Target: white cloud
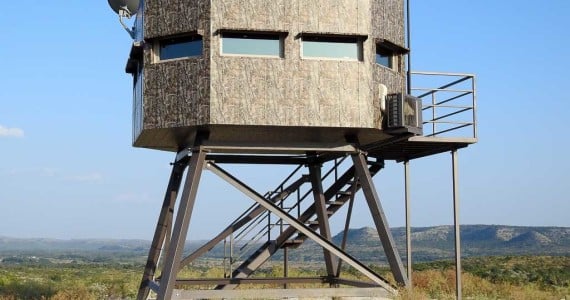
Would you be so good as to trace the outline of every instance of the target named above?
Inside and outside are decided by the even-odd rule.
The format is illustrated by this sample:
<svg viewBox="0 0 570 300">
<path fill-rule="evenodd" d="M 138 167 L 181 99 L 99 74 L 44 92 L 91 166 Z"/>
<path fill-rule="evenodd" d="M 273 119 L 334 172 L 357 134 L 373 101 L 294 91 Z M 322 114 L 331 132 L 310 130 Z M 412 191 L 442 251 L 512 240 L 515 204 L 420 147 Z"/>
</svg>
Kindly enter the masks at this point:
<svg viewBox="0 0 570 300">
<path fill-rule="evenodd" d="M 56 168 L 44 167 L 40 167 L 36 168 L 5 169 L 4 170 L 0 169 L 0 176 L 21 177 L 25 177 L 32 178 L 30 177 L 41 178 L 50 178 L 54 180 L 67 182 L 84 183 L 98 183 L 103 181 L 104 177 L 100 172 L 96 172 L 76 173 L 65 172 L 61 170 Z"/>
<path fill-rule="evenodd" d="M 148 193 L 130 192 L 126 192 L 115 196 L 114 199 L 115 201 L 129 203 L 141 204 L 153 202 L 149 194 Z"/>
<path fill-rule="evenodd" d="M 86 183 L 93 183 L 102 181 L 103 177 L 101 173 L 96 172 L 92 172 L 94 173 L 81 174 L 79 175 L 69 176 L 64 179 L 71 181 Z"/>
<path fill-rule="evenodd" d="M 23 137 L 24 135 L 24 130 L 19 128 L 10 128 L 0 125 L 0 137 Z"/>
<path fill-rule="evenodd" d="M 59 170 L 55 168 L 43 167 L 41 168 L 24 168 L 4 170 L 0 170 L 0 175 L 15 176 L 30 176 L 49 177 L 53 178 L 57 177 L 60 172 Z"/>
</svg>

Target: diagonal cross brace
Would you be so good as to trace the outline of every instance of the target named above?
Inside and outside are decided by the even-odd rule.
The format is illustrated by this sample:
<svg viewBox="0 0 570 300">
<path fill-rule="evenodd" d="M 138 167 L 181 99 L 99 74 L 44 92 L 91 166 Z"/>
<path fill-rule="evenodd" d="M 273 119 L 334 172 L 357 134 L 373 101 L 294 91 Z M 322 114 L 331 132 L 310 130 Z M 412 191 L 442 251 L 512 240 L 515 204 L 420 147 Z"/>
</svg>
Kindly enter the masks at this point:
<svg viewBox="0 0 570 300">
<path fill-rule="evenodd" d="M 366 276 L 377 284 L 393 294 L 397 293 L 396 289 L 389 284 L 386 280 L 381 277 L 372 270 L 351 256 L 347 254 L 335 245 L 310 229 L 304 224 L 284 211 L 279 207 L 269 201 L 228 173 L 213 163 L 207 163 L 206 168 L 235 187 L 243 193 L 274 214 L 288 223 L 293 227 L 310 238 L 322 247 L 338 257 Z"/>
<path fill-rule="evenodd" d="M 181 265 L 183 267 L 189 264 L 206 252 L 212 249 L 216 245 L 227 237 L 247 224 L 261 214 L 267 210 L 258 204 L 251 212 L 235 221 L 227 227 L 214 238 L 186 257 L 182 260 Z M 275 196 L 269 199 L 270 201 L 275 203 L 281 201 L 307 181 L 307 179 L 303 176 Z"/>
</svg>

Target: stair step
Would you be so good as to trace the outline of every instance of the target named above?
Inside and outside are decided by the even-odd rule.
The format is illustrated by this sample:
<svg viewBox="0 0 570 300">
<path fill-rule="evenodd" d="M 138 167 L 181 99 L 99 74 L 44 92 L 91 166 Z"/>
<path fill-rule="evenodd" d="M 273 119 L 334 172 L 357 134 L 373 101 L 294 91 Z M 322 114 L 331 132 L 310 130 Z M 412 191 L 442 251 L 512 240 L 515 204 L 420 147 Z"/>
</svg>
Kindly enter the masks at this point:
<svg viewBox="0 0 570 300">
<path fill-rule="evenodd" d="M 309 220 L 311 221 L 307 221 L 306 224 L 309 225 L 317 225 L 320 223 L 316 220 Z"/>
<path fill-rule="evenodd" d="M 305 240 L 297 238 L 295 239 L 285 241 L 283 245 L 282 244 L 282 248 L 296 248 L 300 246 L 304 241 Z"/>
<path fill-rule="evenodd" d="M 348 196 L 352 195 L 352 192 L 347 190 L 348 191 L 341 191 L 343 190 L 337 192 L 338 195 L 343 195 Z"/>
<path fill-rule="evenodd" d="M 340 206 L 344 205 L 345 201 L 336 201 L 332 200 L 334 201 L 328 201 L 327 204 L 336 206 Z"/>
<path fill-rule="evenodd" d="M 288 240 L 283 244 L 287 245 L 294 244 L 300 244 L 304 242 L 304 240 L 300 239 L 290 239 L 292 240 Z"/>
</svg>

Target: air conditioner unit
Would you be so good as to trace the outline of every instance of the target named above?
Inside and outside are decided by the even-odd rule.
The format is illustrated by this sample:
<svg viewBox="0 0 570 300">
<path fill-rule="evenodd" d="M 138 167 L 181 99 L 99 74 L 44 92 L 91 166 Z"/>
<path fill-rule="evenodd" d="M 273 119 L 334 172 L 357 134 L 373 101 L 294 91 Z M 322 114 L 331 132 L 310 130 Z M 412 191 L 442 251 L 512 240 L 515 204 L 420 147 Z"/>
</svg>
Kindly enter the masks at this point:
<svg viewBox="0 0 570 300">
<path fill-rule="evenodd" d="M 397 94 L 390 94 L 386 96 L 387 118 L 387 126 L 386 131 L 389 133 L 412 133 L 418 135 L 423 135 L 422 106 L 421 99 L 408 95 L 399 93 Z"/>
</svg>

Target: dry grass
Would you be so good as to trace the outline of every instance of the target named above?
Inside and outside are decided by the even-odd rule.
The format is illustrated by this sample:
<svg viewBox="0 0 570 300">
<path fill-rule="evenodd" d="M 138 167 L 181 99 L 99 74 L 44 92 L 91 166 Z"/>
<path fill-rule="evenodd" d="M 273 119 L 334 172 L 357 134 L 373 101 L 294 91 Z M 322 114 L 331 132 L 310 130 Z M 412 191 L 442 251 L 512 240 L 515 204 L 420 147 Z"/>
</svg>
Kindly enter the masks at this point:
<svg viewBox="0 0 570 300">
<path fill-rule="evenodd" d="M 518 300 L 570 300 L 570 287 L 561 288 L 547 287 L 543 287 L 533 284 L 516 285 L 505 283 L 493 283 L 485 279 L 466 273 L 462 273 L 462 294 L 464 299 L 479 300 L 509 299 Z M 398 298 L 400 300 L 413 300 L 436 299 L 442 300 L 455 299 L 455 270 L 427 270 L 413 273 L 413 287 L 412 291 L 402 290 Z"/>
<path fill-rule="evenodd" d="M 141 269 L 137 266 L 124 267 L 114 266 L 83 265 L 79 266 L 24 267 L 20 266 L 0 268 L 0 299 L 5 300 L 28 299 L 40 300 L 49 299 L 59 300 L 72 299 L 105 299 L 114 298 L 129 299 L 135 296 L 139 282 Z M 534 258 L 519 258 L 514 265 L 512 260 L 506 260 L 510 266 L 504 267 L 505 270 L 522 270 L 518 264 L 530 266 L 528 270 L 540 275 L 543 280 L 531 281 L 511 280 L 511 277 L 521 273 L 499 272 L 501 278 L 489 273 L 484 267 L 488 265 L 501 271 L 503 267 L 496 261 L 477 261 L 479 276 L 467 271 L 463 273 L 462 282 L 463 299 L 476 300 L 497 299 L 546 300 L 570 300 L 570 282 L 567 271 L 558 272 L 556 268 L 552 269 L 549 265 L 559 266 L 563 269 L 569 267 L 567 260 L 541 260 L 541 265 L 533 265 Z M 413 272 L 413 289 L 409 291 L 404 289 L 400 293 L 397 300 L 437 300 L 455 299 L 455 272 L 453 268 L 439 267 L 437 265 Z M 200 268 L 195 266 L 181 270 L 180 278 L 221 278 L 225 275 L 223 268 L 209 266 Z M 324 275 L 324 270 L 295 266 L 289 272 L 290 277 L 308 277 Z M 284 268 L 280 265 L 273 265 L 257 273 L 256 277 L 282 277 Z M 348 267 L 343 270 L 343 278 L 366 280 L 358 272 Z M 393 283 L 393 277 L 387 269 L 377 268 L 377 271 Z M 290 285 L 295 288 L 324 287 L 323 285 L 309 284 Z M 544 270 L 553 270 L 551 276 Z M 267 284 L 266 288 L 280 286 Z M 239 288 L 248 288 L 246 285 Z"/>
</svg>

